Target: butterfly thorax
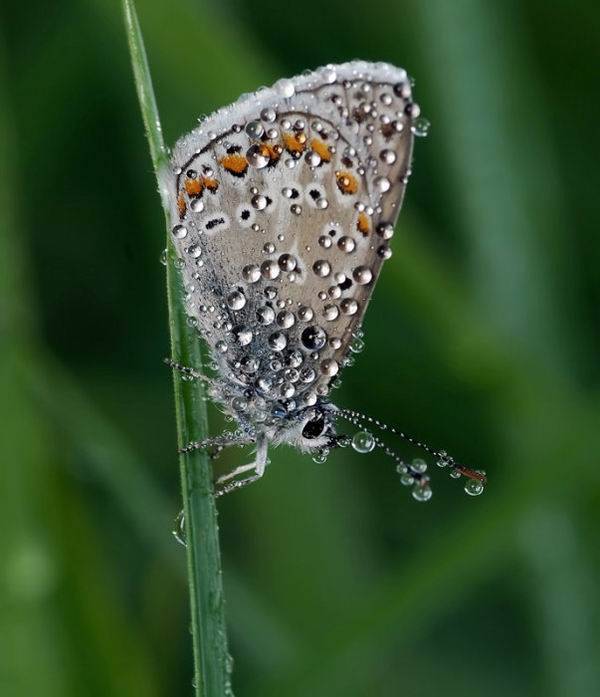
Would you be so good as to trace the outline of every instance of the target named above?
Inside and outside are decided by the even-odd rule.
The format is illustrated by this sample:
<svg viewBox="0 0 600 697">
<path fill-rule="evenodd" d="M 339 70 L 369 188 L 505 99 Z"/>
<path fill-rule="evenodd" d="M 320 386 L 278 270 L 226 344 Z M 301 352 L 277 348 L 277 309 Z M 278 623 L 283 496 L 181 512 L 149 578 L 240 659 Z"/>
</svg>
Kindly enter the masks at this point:
<svg viewBox="0 0 600 697">
<path fill-rule="evenodd" d="M 314 406 L 306 407 L 299 406 L 292 400 L 281 399 L 277 400 L 270 399 L 257 385 L 244 384 L 237 381 L 219 380 L 213 382 L 209 390 L 210 397 L 218 404 L 227 415 L 235 420 L 240 431 L 253 439 L 260 433 L 264 434 L 268 442 L 273 445 L 288 444 L 296 447 L 303 451 L 318 449 L 333 445 L 337 438 L 334 422 L 337 407 L 322 399 L 318 399 Z"/>
</svg>

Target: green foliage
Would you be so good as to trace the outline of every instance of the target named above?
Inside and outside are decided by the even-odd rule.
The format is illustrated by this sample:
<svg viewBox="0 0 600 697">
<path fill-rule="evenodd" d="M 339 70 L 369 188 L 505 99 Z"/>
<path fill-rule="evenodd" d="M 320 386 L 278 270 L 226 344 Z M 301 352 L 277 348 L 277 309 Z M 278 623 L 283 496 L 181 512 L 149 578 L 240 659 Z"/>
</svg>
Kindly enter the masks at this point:
<svg viewBox="0 0 600 697">
<path fill-rule="evenodd" d="M 599 289 L 597 124 L 598 3 L 489 3 L 473 0 L 393 3 L 375 0 L 366 6 L 310 1 L 293 10 L 272 0 L 263 3 L 137 0 L 167 142 L 193 127 L 196 117 L 278 77 L 331 61 L 361 57 L 398 63 L 416 77 L 416 94 L 432 126 L 430 138 L 416 142 L 415 167 L 389 261 L 365 323 L 367 348 L 335 394 L 336 401 L 398 424 L 489 473 L 485 495 L 471 500 L 439 470 L 430 504 L 418 504 L 399 486 L 389 461 L 343 450 L 322 466 L 283 448 L 270 454 L 272 463 L 262 482 L 219 502 L 228 625 L 235 663 L 234 686 L 238 696 L 486 695 L 588 697 L 600 689 L 597 663 L 600 563 L 597 550 L 598 500 Z M 185 555 L 169 533 L 180 506 L 171 388 L 161 358 L 169 352 L 161 254 L 165 231 L 135 97 L 119 2 L 32 2 L 3 4 L 0 14 L 0 435 L 4 467 L 0 486 L 0 693 L 4 696 L 168 697 L 193 693 Z M 242 462 L 238 449 L 217 462 L 220 471 Z M 220 429 L 219 416 L 211 414 L 211 431 Z"/>
<path fill-rule="evenodd" d="M 190 592 L 191 622 L 194 656 L 194 684 L 197 697 L 228 697 L 232 694 L 230 682 L 230 658 L 228 653 L 224 609 L 224 599 L 216 505 L 213 493 L 212 469 L 205 451 L 180 453 L 180 464 L 188 580 Z M 140 27 L 133 0 L 123 0 L 123 9 L 134 77 L 158 187 L 162 197 L 161 182 L 164 177 L 163 170 L 168 167 L 168 155 L 162 138 L 162 129 Z M 166 279 L 172 360 L 201 371 L 201 353 L 193 330 L 187 325 L 180 277 L 172 262 L 175 256 L 169 232 L 172 226 L 167 199 L 162 200 L 166 221 Z M 193 441 L 206 439 L 209 435 L 204 389 L 200 381 L 186 383 L 180 373 L 174 370 L 175 407 L 179 449 Z"/>
</svg>

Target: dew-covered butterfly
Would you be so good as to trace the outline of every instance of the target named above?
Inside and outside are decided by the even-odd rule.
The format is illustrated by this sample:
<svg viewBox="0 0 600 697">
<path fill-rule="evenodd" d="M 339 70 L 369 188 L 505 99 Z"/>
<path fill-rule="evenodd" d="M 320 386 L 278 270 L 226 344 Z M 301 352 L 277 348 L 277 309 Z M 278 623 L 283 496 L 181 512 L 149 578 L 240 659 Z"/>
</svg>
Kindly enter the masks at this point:
<svg viewBox="0 0 600 697">
<path fill-rule="evenodd" d="M 168 362 L 189 377 L 206 380 L 211 398 L 238 423 L 236 430 L 205 441 L 190 443 L 185 450 L 255 444 L 256 459 L 217 480 L 218 496 L 256 480 L 265 472 L 268 447 L 288 443 L 323 460 L 331 448 L 352 444 L 361 453 L 379 447 L 395 459 L 402 483 L 411 487 L 416 500 L 428 500 L 432 494 L 424 460 L 405 463 L 378 437 L 363 428 L 388 430 L 429 453 L 455 477 L 466 475 L 468 494 L 482 492 L 485 474 L 464 468 L 443 451 L 436 450 L 375 419 L 332 405 L 328 396 L 333 383 L 362 339 L 360 326 L 384 261 L 391 257 L 390 243 L 410 172 L 414 136 L 425 130 L 406 71 L 388 64 L 354 61 L 281 80 L 211 115 L 175 145 L 167 186 L 171 203 L 172 235 L 183 278 L 187 314 L 209 347 L 215 371 L 207 378 L 191 367 Z M 352 439 L 336 432 L 335 420 L 342 419 L 361 429 Z"/>
</svg>

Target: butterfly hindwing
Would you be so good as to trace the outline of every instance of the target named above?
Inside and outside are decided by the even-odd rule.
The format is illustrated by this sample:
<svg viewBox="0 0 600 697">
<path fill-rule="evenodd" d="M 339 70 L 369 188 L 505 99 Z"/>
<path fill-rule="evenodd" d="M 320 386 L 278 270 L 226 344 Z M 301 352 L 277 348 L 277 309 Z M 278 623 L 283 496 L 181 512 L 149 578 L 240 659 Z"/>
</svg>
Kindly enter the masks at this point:
<svg viewBox="0 0 600 697">
<path fill-rule="evenodd" d="M 313 405 L 318 395 L 327 394 L 329 384 L 342 366 L 353 334 L 359 327 L 384 260 L 391 254 L 389 246 L 410 170 L 413 137 L 412 124 L 418 112 L 405 71 L 386 64 L 352 63 L 330 66 L 259 91 L 216 113 L 177 143 L 172 157 L 173 171 L 171 180 L 173 240 L 182 264 L 188 314 L 193 318 L 226 379 L 259 391 L 267 399 L 295 399 L 301 405 Z"/>
</svg>

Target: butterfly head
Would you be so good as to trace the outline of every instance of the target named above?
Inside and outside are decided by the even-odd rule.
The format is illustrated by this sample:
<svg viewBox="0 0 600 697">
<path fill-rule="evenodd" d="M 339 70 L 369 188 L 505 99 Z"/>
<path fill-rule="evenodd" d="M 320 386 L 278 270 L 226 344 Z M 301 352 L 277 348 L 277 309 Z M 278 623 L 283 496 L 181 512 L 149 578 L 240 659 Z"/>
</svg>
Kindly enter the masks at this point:
<svg viewBox="0 0 600 697">
<path fill-rule="evenodd" d="M 336 432 L 335 423 L 335 414 L 336 408 L 328 402 L 318 402 L 315 406 L 306 408 L 293 413 L 283 418 L 274 427 L 273 439 L 274 443 L 285 443 L 296 447 L 300 450 L 306 452 L 323 450 L 325 448 L 329 449 L 337 446 L 339 438 Z"/>
<path fill-rule="evenodd" d="M 286 444 L 295 447 L 304 452 L 336 447 L 341 437 L 336 434 L 335 423 L 336 407 L 325 401 L 317 401 L 313 406 L 297 408 L 292 401 L 277 401 L 267 402 L 259 397 L 257 401 L 248 400 L 248 405 L 243 414 L 237 413 L 235 417 L 243 428 L 251 433 L 263 432 L 270 443 L 274 445 Z"/>
</svg>

